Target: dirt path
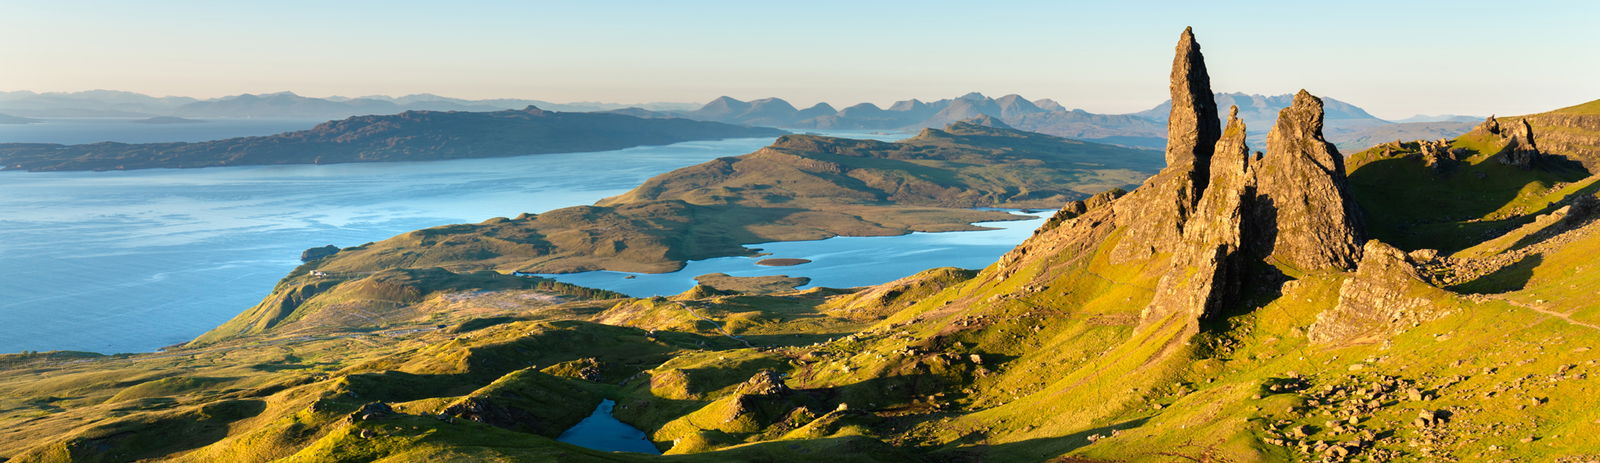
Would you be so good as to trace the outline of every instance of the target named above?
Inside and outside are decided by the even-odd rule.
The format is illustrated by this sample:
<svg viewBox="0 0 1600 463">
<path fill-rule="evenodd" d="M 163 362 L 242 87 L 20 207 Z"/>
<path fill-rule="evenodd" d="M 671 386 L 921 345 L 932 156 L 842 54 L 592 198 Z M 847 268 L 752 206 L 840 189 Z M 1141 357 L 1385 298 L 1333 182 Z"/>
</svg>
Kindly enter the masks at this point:
<svg viewBox="0 0 1600 463">
<path fill-rule="evenodd" d="M 1492 299 L 1503 301 L 1516 306 L 1554 317 L 1573 325 L 1588 328 L 1593 330 L 1600 331 L 1600 325 L 1573 320 L 1569 314 L 1548 309 L 1532 304 L 1521 302 L 1500 296 L 1496 296 Z"/>
<path fill-rule="evenodd" d="M 677 304 L 694 316 L 702 320 L 710 323 L 715 327 L 717 331 L 721 333 L 725 336 L 738 341 L 751 348 L 757 347 L 741 337 L 732 334 L 723 327 L 724 326 L 716 321 L 702 315 L 696 311 L 689 304 L 678 302 Z"/>
</svg>

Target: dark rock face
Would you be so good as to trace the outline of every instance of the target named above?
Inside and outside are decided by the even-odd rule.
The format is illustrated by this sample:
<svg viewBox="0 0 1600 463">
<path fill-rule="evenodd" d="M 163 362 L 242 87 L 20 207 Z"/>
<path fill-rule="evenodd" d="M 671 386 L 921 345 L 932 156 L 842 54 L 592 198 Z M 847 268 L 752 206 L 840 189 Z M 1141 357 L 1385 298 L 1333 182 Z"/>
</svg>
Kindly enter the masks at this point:
<svg viewBox="0 0 1600 463">
<path fill-rule="evenodd" d="M 1193 35 L 1186 30 L 1180 41 L 1172 75 L 1173 113 L 1170 119 L 1167 168 L 1138 189 L 1113 204 L 1116 224 L 1125 234 L 1111 255 L 1114 264 L 1171 253 L 1150 302 L 1141 313 L 1142 324 L 1186 323 L 1190 329 L 1198 328 L 1198 321 L 1217 314 L 1235 300 L 1244 281 L 1248 259 L 1266 259 L 1307 271 L 1352 269 L 1360 258 L 1360 223 L 1347 189 L 1343 157 L 1322 135 L 1324 115 L 1322 101 L 1302 90 L 1282 112 L 1268 137 L 1268 154 L 1254 158 L 1247 143 L 1248 133 L 1236 107 L 1230 109 L 1226 131 L 1219 133 L 1206 117 L 1215 112 L 1203 103 L 1212 101 L 1207 78 Z"/>
<path fill-rule="evenodd" d="M 1200 174 L 1204 175 L 1216 142 L 1220 136 L 1215 99 L 1209 84 L 1209 78 L 1199 44 L 1195 40 L 1191 28 L 1186 28 L 1180 37 L 1172 67 L 1169 87 L 1172 101 L 1168 122 L 1168 142 L 1165 153 L 1168 166 L 1192 164 Z"/>
<path fill-rule="evenodd" d="M 1530 169 L 1540 156 L 1539 150 L 1535 142 L 1532 128 L 1526 119 L 1516 119 L 1507 126 L 1503 126 L 1495 116 L 1490 116 L 1477 129 L 1492 135 L 1499 136 L 1504 144 L 1498 155 L 1501 163 Z"/>
<path fill-rule="evenodd" d="M 1406 253 L 1373 239 L 1365 244 L 1360 263 L 1354 275 L 1342 284 L 1338 304 L 1332 309 L 1319 313 L 1307 334 L 1312 342 L 1321 344 L 1340 343 L 1355 343 L 1392 334 L 1415 324 L 1443 316 L 1445 312 L 1432 306 L 1423 292 L 1438 290 L 1428 286 Z"/>
<path fill-rule="evenodd" d="M 1302 90 L 1296 96 L 1293 104 L 1280 112 L 1279 118 L 1268 138 L 1268 153 L 1258 161 L 1255 171 L 1259 195 L 1254 212 L 1259 242 L 1254 244 L 1260 254 L 1303 270 L 1351 270 L 1360 259 L 1362 233 L 1354 203 L 1347 190 L 1345 168 L 1342 155 L 1322 137 L 1323 116 L 1321 100 Z"/>
<path fill-rule="evenodd" d="M 1249 204 L 1254 196 L 1254 180 L 1250 170 L 1250 157 L 1245 124 L 1238 118 L 1236 106 L 1230 112 L 1227 127 L 1215 147 L 1206 188 L 1194 214 L 1183 228 L 1183 239 L 1174 255 L 1171 268 L 1158 283 L 1152 302 L 1140 315 L 1144 321 L 1156 320 L 1172 314 L 1182 314 L 1184 320 L 1192 322 L 1214 314 L 1237 293 L 1242 264 L 1245 226 Z"/>
<path fill-rule="evenodd" d="M 1128 200 L 1117 202 L 1116 216 L 1127 220 L 1118 224 L 1128 232 L 1114 251 L 1111 259 L 1116 262 L 1146 259 L 1163 250 L 1162 245 L 1177 242 L 1183 235 L 1183 227 L 1205 187 L 1209 162 L 1220 134 L 1214 100 L 1202 55 L 1191 29 L 1186 29 L 1180 37 L 1172 69 L 1170 91 L 1173 103 L 1169 118 L 1168 141 L 1165 156 L 1168 166 L 1130 195 Z"/>
<path fill-rule="evenodd" d="M 302 252 L 300 259 L 303 262 L 309 262 L 336 254 L 341 249 L 336 246 L 332 245 L 325 245 L 327 246 L 310 248 Z"/>
</svg>

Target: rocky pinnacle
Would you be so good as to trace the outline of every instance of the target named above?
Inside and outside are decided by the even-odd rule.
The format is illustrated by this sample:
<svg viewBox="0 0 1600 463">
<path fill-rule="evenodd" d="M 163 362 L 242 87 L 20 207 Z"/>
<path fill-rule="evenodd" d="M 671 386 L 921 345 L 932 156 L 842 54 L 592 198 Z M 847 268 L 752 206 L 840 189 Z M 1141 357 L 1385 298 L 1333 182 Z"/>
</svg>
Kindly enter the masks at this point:
<svg viewBox="0 0 1600 463">
<path fill-rule="evenodd" d="M 1172 103 L 1168 126 L 1169 131 L 1166 155 L 1167 166 L 1117 206 L 1117 216 L 1125 219 L 1126 236 L 1113 252 L 1112 261 L 1123 262 L 1146 259 L 1167 249 L 1182 238 L 1182 229 L 1206 187 L 1209 162 L 1220 134 L 1214 100 L 1202 54 L 1191 29 L 1185 28 L 1176 47 L 1170 85 Z"/>
<path fill-rule="evenodd" d="M 1208 164 L 1221 131 L 1217 117 L 1217 110 L 1200 46 L 1196 41 L 1191 28 L 1185 28 L 1177 45 L 1170 77 L 1170 94 L 1171 102 L 1165 158 L 1167 165 L 1192 164 L 1202 177 L 1208 169 Z"/>
<path fill-rule="evenodd" d="M 1332 269 L 1343 270 L 1353 269 L 1360 258 L 1363 240 L 1355 205 L 1347 190 L 1345 166 L 1342 155 L 1324 139 L 1322 132 L 1324 116 L 1322 100 L 1301 89 L 1290 106 L 1280 111 L 1276 124 L 1269 134 L 1267 154 L 1257 163 L 1255 171 L 1259 195 L 1256 206 L 1257 249 L 1265 255 L 1304 271 Z"/>
<path fill-rule="evenodd" d="M 1238 293 L 1242 266 L 1244 238 L 1249 206 L 1254 195 L 1254 182 L 1251 175 L 1249 148 L 1246 144 L 1246 126 L 1237 116 L 1237 106 L 1230 109 L 1227 127 L 1216 144 L 1209 172 L 1208 186 L 1183 231 L 1182 241 L 1176 244 L 1170 269 L 1158 283 L 1153 299 L 1140 316 L 1146 323 L 1164 319 L 1173 314 L 1182 314 L 1178 319 L 1191 324 L 1205 317 L 1214 315 Z"/>
</svg>

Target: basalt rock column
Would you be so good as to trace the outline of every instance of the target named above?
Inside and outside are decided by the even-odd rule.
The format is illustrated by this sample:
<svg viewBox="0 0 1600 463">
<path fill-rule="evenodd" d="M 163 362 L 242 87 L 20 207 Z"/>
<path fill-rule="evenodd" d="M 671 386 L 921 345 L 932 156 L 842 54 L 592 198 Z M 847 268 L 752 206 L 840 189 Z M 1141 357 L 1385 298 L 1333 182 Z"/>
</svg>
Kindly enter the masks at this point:
<svg viewBox="0 0 1600 463">
<path fill-rule="evenodd" d="M 1304 271 L 1353 269 L 1360 259 L 1362 234 L 1354 202 L 1348 193 L 1343 157 L 1323 136 L 1323 105 L 1321 100 L 1301 89 L 1290 106 L 1280 111 L 1278 119 L 1268 138 L 1268 151 L 1255 165 L 1258 196 L 1254 205 L 1255 210 L 1254 243 L 1249 244 L 1255 253 Z"/>
<path fill-rule="evenodd" d="M 1171 72 L 1169 89 L 1172 102 L 1169 115 L 1167 144 L 1165 152 L 1165 159 L 1168 166 L 1185 165 L 1195 165 L 1196 179 L 1201 185 L 1199 189 L 1203 190 L 1209 162 L 1221 133 L 1214 96 L 1211 88 L 1200 45 L 1196 42 L 1191 28 L 1186 28 L 1180 38 Z"/>
<path fill-rule="evenodd" d="M 1184 225 L 1206 187 L 1208 167 L 1220 133 L 1215 104 L 1202 54 L 1191 29 L 1185 28 L 1176 47 L 1169 88 L 1172 102 L 1168 125 L 1169 133 L 1165 156 L 1167 166 L 1127 198 L 1117 203 L 1118 226 L 1126 230 L 1126 234 L 1113 253 L 1113 260 L 1118 262 L 1145 259 L 1158 252 L 1166 252 L 1181 240 Z"/>
<path fill-rule="evenodd" d="M 1237 293 L 1245 254 L 1242 250 L 1250 201 L 1254 196 L 1254 181 L 1250 171 L 1250 158 L 1245 125 L 1237 116 L 1237 107 L 1232 107 L 1226 128 L 1216 146 L 1210 163 L 1206 189 L 1192 216 L 1184 227 L 1182 243 L 1178 246 L 1171 263 L 1171 268 L 1158 283 L 1152 302 L 1143 311 L 1141 317 L 1146 322 L 1162 319 L 1171 314 L 1181 314 L 1181 320 L 1192 323 L 1215 313 Z"/>
</svg>

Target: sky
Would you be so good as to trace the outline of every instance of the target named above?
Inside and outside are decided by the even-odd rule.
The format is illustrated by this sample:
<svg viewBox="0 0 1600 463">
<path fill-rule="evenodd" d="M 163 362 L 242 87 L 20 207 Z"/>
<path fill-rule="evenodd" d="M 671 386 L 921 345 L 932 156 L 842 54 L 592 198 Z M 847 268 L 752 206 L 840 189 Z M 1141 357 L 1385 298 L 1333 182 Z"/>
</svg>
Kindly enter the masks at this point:
<svg viewBox="0 0 1600 463">
<path fill-rule="evenodd" d="M 975 90 L 993 96 L 1013 93 L 1102 114 L 1146 110 L 1165 100 L 1173 44 L 1184 26 L 1193 26 L 1206 56 L 1215 91 L 1286 94 L 1302 88 L 1363 107 L 1379 117 L 1401 118 L 1417 114 L 1526 114 L 1600 99 L 1600 34 L 1593 33 L 1600 1 L 1342 1 L 1314 2 L 1258 1 L 759 1 L 272 1 L 268 2 L 4 0 L 0 8 L 0 90 L 67 91 L 106 89 L 199 97 L 290 91 L 309 96 L 431 93 L 462 98 L 526 98 L 562 102 L 702 102 L 724 95 L 747 99 L 777 96 L 803 107 L 823 100 L 840 107 L 863 102 L 950 98 Z"/>
</svg>

